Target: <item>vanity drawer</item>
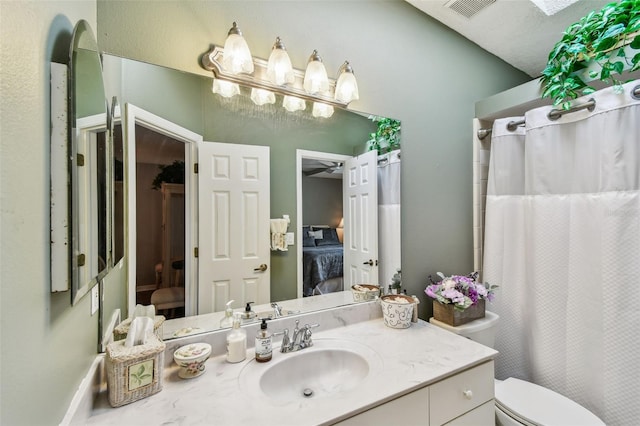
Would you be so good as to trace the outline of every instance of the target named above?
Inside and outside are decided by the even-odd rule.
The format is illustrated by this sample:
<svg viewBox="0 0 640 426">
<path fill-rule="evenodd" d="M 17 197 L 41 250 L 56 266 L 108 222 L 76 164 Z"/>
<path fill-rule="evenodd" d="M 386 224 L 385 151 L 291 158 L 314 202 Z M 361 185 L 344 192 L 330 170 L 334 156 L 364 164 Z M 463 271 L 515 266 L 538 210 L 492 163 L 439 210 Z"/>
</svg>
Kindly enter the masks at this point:
<svg viewBox="0 0 640 426">
<path fill-rule="evenodd" d="M 431 385 L 429 394 L 430 416 L 430 426 L 441 425 L 481 405 L 494 398 L 494 365 L 491 361 Z"/>
</svg>

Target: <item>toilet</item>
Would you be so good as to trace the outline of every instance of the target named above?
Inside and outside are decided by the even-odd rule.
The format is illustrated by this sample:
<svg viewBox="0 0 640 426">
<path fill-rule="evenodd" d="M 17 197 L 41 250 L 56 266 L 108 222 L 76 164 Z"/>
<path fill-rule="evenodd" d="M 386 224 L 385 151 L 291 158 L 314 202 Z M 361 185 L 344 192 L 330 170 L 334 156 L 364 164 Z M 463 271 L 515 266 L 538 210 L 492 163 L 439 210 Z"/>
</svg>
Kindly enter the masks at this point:
<svg viewBox="0 0 640 426">
<path fill-rule="evenodd" d="M 533 383 L 514 378 L 508 378 L 504 380 L 495 380 L 495 403 L 496 425 L 503 426 L 525 425 L 530 426 L 565 426 L 569 425 L 592 426 L 605 426 L 604 422 L 588 410 L 575 402 L 553 391 Z M 499 316 L 493 312 L 485 311 L 485 317 L 459 326 L 451 326 L 433 318 L 428 319 L 430 323 L 489 347 L 494 347 L 496 327 Z"/>
</svg>

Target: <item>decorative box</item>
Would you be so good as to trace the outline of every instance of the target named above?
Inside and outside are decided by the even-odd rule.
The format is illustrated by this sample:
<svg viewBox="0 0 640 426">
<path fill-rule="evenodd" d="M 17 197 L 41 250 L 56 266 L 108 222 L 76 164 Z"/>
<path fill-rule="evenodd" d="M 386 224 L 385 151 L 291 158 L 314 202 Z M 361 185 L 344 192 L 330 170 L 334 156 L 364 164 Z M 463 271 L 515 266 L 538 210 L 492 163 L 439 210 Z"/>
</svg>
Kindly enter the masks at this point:
<svg viewBox="0 0 640 426">
<path fill-rule="evenodd" d="M 165 343 L 154 335 L 150 335 L 149 339 L 146 344 L 129 347 L 125 347 L 125 339 L 107 344 L 106 355 L 106 368 L 109 403 L 114 407 L 118 407 L 130 403 L 157 393 L 162 389 L 163 377 L 163 368 Z"/>
<path fill-rule="evenodd" d="M 459 310 L 455 309 L 453 304 L 443 304 L 433 299 L 433 317 L 437 320 L 452 326 L 458 326 L 480 318 L 484 318 L 485 314 L 485 300 L 483 299 L 478 300 L 476 305 L 472 305 L 464 310 Z"/>
<path fill-rule="evenodd" d="M 130 326 L 131 326 L 132 318 L 127 318 L 115 327 L 113 332 L 115 341 L 126 339 Z M 161 340 L 163 340 L 163 324 L 166 318 L 161 315 L 156 315 L 154 319 L 154 332 L 157 337 Z"/>
</svg>

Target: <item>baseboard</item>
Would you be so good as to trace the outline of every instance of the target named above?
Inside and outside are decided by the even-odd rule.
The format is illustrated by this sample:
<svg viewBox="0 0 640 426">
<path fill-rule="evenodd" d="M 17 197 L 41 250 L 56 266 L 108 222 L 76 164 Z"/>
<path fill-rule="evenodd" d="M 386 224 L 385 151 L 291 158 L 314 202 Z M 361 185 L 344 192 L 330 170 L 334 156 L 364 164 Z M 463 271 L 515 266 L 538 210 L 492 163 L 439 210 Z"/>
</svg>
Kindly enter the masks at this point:
<svg viewBox="0 0 640 426">
<path fill-rule="evenodd" d="M 93 403 L 100 390 L 102 385 L 105 381 L 104 374 L 104 354 L 99 354 L 94 360 L 76 392 L 60 425 L 64 426 L 77 425 L 85 425 L 90 417 L 93 409 Z"/>
</svg>

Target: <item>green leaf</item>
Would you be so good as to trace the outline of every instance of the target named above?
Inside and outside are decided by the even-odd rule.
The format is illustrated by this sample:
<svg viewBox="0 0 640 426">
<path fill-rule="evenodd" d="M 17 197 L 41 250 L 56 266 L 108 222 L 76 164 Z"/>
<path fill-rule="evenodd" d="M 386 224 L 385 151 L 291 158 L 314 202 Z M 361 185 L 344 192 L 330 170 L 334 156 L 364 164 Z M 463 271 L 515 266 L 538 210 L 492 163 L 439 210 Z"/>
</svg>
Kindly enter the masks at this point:
<svg viewBox="0 0 640 426">
<path fill-rule="evenodd" d="M 613 71 L 614 71 L 619 74 L 620 74 L 623 72 L 624 68 L 624 63 L 619 61 L 612 64 Z"/>
<path fill-rule="evenodd" d="M 585 95 L 591 94 L 595 92 L 597 90 L 589 85 L 582 90 L 582 94 Z"/>
<path fill-rule="evenodd" d="M 629 46 L 633 49 L 638 50 L 640 50 L 640 36 L 636 36 Z M 638 22 L 639 22 L 640 25 L 640 19 Z"/>
</svg>

